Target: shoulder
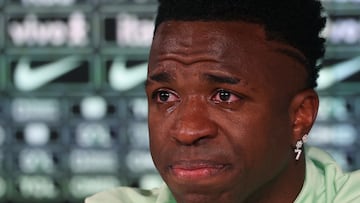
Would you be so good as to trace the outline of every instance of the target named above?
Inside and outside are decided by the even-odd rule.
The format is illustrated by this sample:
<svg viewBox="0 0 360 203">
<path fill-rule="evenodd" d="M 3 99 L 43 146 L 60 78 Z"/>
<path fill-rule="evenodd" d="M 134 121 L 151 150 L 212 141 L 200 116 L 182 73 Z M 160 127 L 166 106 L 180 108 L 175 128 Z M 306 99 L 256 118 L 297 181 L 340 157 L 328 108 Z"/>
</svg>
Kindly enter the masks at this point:
<svg viewBox="0 0 360 203">
<path fill-rule="evenodd" d="M 110 189 L 96 194 L 85 199 L 85 203 L 105 203 L 103 202 L 110 203 L 140 203 L 138 202 L 147 203 L 155 203 L 158 195 L 159 193 L 159 189 L 147 190 L 140 189 L 136 188 L 124 187 L 118 187 L 116 188 Z"/>
<path fill-rule="evenodd" d="M 344 172 L 331 156 L 324 151 L 320 149 L 312 147 L 308 147 L 306 150 L 306 175 L 304 184 L 303 189 L 298 198 L 298 200 L 304 200 L 299 202 L 322 202 L 345 203 L 360 202 L 360 171 Z"/>
<path fill-rule="evenodd" d="M 337 193 L 335 197 L 334 202 L 339 203 L 356 203 L 360 202 L 360 170 L 352 172 L 348 173 L 346 173 L 343 177 L 338 179 L 337 182 L 340 182 L 340 184 L 337 184 Z"/>
</svg>

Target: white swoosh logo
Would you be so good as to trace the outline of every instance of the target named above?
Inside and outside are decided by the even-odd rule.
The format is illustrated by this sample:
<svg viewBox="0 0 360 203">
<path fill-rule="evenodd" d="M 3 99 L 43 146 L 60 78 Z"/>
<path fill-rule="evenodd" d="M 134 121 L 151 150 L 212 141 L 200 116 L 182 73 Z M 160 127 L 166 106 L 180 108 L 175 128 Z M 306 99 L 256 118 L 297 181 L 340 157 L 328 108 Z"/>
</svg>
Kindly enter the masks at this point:
<svg viewBox="0 0 360 203">
<path fill-rule="evenodd" d="M 67 73 L 76 68 L 81 64 L 80 57 L 76 56 L 70 56 L 60 60 L 47 64 L 40 66 L 35 69 L 31 69 L 30 62 L 28 58 L 21 58 L 15 68 L 14 75 L 14 83 L 17 88 L 22 91 L 31 91 L 45 85 L 51 81 Z"/>
<path fill-rule="evenodd" d="M 143 63 L 127 69 L 124 60 L 120 58 L 116 58 L 112 64 L 109 71 L 109 80 L 110 86 L 116 90 L 123 91 L 129 90 L 135 87 L 145 81 L 147 77 L 147 63 Z"/>
<path fill-rule="evenodd" d="M 336 83 L 341 81 L 354 74 L 360 71 L 360 56 L 354 58 L 347 61 L 336 64 L 330 67 L 321 69 L 319 73 L 318 84 L 318 85 L 317 89 L 320 90 L 325 89 Z"/>
</svg>

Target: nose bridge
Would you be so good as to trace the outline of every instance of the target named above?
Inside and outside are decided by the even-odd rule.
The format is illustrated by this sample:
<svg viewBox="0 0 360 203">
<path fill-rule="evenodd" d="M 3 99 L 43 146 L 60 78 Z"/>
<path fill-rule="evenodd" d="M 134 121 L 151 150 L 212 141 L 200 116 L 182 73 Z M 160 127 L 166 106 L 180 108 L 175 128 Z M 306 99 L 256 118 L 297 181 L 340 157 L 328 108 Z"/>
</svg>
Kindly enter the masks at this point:
<svg viewBox="0 0 360 203">
<path fill-rule="evenodd" d="M 207 108 L 207 102 L 205 98 L 201 98 L 197 96 L 190 96 L 184 100 L 180 105 L 178 109 L 177 116 L 173 130 L 172 134 L 175 139 L 180 143 L 186 145 L 192 145 L 197 143 L 201 140 L 214 137 L 217 132 L 216 124 L 212 121 Z"/>
</svg>

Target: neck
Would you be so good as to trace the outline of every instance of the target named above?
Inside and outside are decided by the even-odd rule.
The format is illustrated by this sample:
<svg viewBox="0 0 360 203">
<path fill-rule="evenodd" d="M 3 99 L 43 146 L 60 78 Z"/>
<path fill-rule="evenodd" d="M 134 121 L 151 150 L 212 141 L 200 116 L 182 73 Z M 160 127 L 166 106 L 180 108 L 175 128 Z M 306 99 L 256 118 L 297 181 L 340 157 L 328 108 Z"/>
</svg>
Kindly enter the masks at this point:
<svg viewBox="0 0 360 203">
<path fill-rule="evenodd" d="M 277 202 L 286 203 L 290 203 L 294 202 L 301 191 L 305 180 L 305 159 L 303 155 L 300 160 L 296 161 L 294 160 L 290 165 L 284 172 L 280 177 L 276 177 L 261 188 L 253 193 L 245 202 L 248 203 L 268 203 Z"/>
</svg>

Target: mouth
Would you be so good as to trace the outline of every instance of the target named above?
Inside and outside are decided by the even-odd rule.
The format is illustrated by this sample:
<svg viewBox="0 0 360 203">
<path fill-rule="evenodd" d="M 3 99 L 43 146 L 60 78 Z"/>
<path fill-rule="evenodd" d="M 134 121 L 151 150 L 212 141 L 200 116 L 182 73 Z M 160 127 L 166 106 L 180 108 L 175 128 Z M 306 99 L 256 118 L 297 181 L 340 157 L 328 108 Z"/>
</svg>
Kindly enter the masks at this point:
<svg viewBox="0 0 360 203">
<path fill-rule="evenodd" d="M 219 163 L 210 161 L 195 160 L 197 161 L 182 161 L 176 162 L 173 164 L 169 166 L 169 168 L 172 174 L 179 179 L 186 180 L 191 180 L 208 179 L 208 178 L 217 176 L 224 172 L 229 166 L 228 164 Z"/>
</svg>

